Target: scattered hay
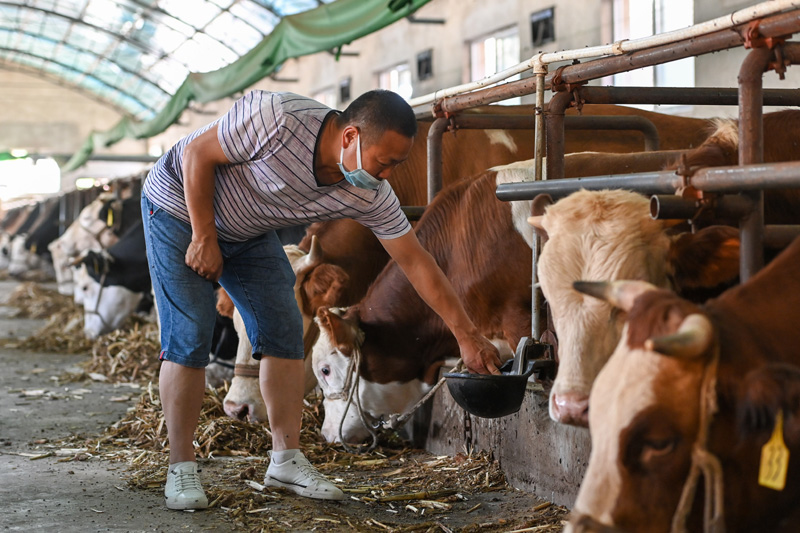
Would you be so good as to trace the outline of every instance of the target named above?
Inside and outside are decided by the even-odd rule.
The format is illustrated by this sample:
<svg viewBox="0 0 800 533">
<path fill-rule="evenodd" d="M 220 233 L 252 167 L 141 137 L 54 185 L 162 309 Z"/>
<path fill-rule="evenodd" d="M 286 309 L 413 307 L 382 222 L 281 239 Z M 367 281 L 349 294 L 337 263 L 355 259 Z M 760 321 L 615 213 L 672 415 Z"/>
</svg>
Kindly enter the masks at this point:
<svg viewBox="0 0 800 533">
<path fill-rule="evenodd" d="M 159 334 L 157 325 L 141 317 L 134 315 L 127 319 L 123 327 L 100 337 L 95 341 L 92 347 L 92 358 L 82 365 L 86 374 L 93 373 L 102 374 L 112 382 L 137 382 L 144 384 L 157 380 L 158 371 L 160 364 L 158 357 L 160 350 Z"/>
<path fill-rule="evenodd" d="M 305 402 L 300 446 L 312 464 L 342 487 L 349 498 L 346 502 L 319 502 L 261 486 L 269 460 L 266 453 L 271 447 L 270 428 L 225 417 L 221 402 L 228 390 L 224 388 L 206 390 L 195 445 L 212 511 L 222 513 L 234 529 L 253 532 L 314 531 L 355 531 L 434 532 L 533 531 L 550 533 L 562 531 L 567 510 L 547 503 L 532 505 L 518 501 L 519 493 L 508 486 L 499 465 L 488 452 L 465 451 L 453 457 L 432 455 L 409 447 L 396 433 L 381 433 L 378 447 L 367 455 L 354 455 L 325 442 L 320 433 L 323 417 L 321 397 Z M 73 379 L 98 378 L 115 382 L 139 382 L 146 389 L 126 417 L 108 428 L 102 436 L 90 438 L 74 436 L 54 445 L 66 450 L 83 450 L 58 462 L 99 458 L 126 462 L 128 482 L 133 488 L 163 492 L 168 458 L 167 434 L 157 387 L 159 341 L 156 325 L 134 316 L 124 327 L 91 342 L 82 335 L 82 311 L 69 298 L 31 284 L 22 284 L 8 304 L 21 308 L 18 316 L 51 317 L 39 333 L 17 345 L 22 348 L 56 352 L 91 353 L 91 358 L 83 364 L 84 371 Z M 502 512 L 496 511 L 501 500 Z"/>
<path fill-rule="evenodd" d="M 195 445 L 211 507 L 217 509 L 239 529 L 251 532 L 312 530 L 323 531 L 446 531 L 461 532 L 529 530 L 549 533 L 561 531 L 567 510 L 547 503 L 509 511 L 499 521 L 495 513 L 480 514 L 493 503 L 516 492 L 507 485 L 501 469 L 488 452 L 459 453 L 455 457 L 433 456 L 423 451 L 409 448 L 396 435 L 391 439 L 382 438 L 378 447 L 368 455 L 354 455 L 324 441 L 319 432 L 322 418 L 320 398 L 305 404 L 301 435 L 301 448 L 310 461 L 323 473 L 336 481 L 350 498 L 346 503 L 320 502 L 294 496 L 278 489 L 265 488 L 261 485 L 268 464 L 267 451 L 272 447 L 269 427 L 231 419 L 224 416 L 221 403 L 227 389 L 206 389 Z M 143 490 L 163 491 L 168 457 L 166 430 L 157 387 L 151 383 L 126 417 L 108 429 L 104 436 L 82 444 L 104 458 L 124 461 L 129 465 L 128 481 L 131 486 Z"/>
<path fill-rule="evenodd" d="M 22 283 L 11 295 L 8 304 L 19 309 L 14 317 L 44 318 L 49 316 L 48 322 L 33 335 L 25 339 L 1 339 L 0 345 L 10 348 L 56 353 L 92 353 L 92 358 L 82 364 L 84 371 L 77 374 L 66 374 L 60 377 L 62 382 L 79 381 L 87 378 L 91 374 L 104 376 L 106 380 L 117 383 L 124 382 L 137 382 L 145 384 L 156 379 L 159 366 L 158 355 L 160 348 L 157 325 L 146 318 L 136 315 L 130 316 L 120 328 L 93 340 L 87 338 L 83 331 L 84 310 L 75 304 L 72 298 L 34 283 Z"/>
<path fill-rule="evenodd" d="M 47 318 L 65 309 L 69 309 L 76 308 L 72 297 L 61 294 L 54 290 L 45 288 L 35 282 L 26 282 L 20 284 L 13 292 L 10 296 L 7 305 L 18 308 L 18 312 L 12 316 L 20 318 Z"/>
</svg>

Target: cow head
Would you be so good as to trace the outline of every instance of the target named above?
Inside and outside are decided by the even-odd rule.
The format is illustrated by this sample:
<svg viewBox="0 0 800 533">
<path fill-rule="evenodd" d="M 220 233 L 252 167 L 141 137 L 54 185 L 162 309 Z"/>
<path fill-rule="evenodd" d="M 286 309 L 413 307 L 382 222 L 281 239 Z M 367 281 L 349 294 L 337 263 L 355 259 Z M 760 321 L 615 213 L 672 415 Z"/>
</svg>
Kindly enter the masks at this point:
<svg viewBox="0 0 800 533">
<path fill-rule="evenodd" d="M 595 380 L 590 398 L 589 423 L 592 439 L 590 461 L 573 512 L 625 531 L 669 531 L 684 482 L 690 470 L 692 449 L 698 434 L 702 377 L 715 338 L 710 321 L 691 304 L 666 291 L 641 283 L 616 282 L 596 291 L 587 283 L 577 287 L 594 295 L 601 295 L 604 301 L 626 313 L 629 317 L 618 346 Z"/>
<path fill-rule="evenodd" d="M 84 333 L 88 339 L 95 339 L 101 335 L 117 329 L 123 324 L 124 320 L 136 310 L 143 297 L 143 293 L 133 291 L 121 285 L 108 284 L 104 274 L 108 273 L 113 266 L 113 259 L 108 254 L 90 251 L 80 260 L 87 273 L 80 285 L 84 310 Z"/>
<path fill-rule="evenodd" d="M 104 193 L 99 196 L 92 202 L 81 210 L 77 218 L 65 231 L 60 237 L 49 244 L 47 249 L 51 252 L 59 292 L 63 294 L 73 294 L 72 285 L 74 281 L 72 277 L 75 256 L 87 251 L 98 251 L 111 246 L 119 240 L 118 235 L 113 231 L 116 224 L 113 213 L 118 213 L 119 207 L 112 194 Z M 113 216 L 107 216 L 110 208 Z M 101 217 L 104 212 L 105 218 Z M 117 221 L 121 218 L 117 216 Z"/>
<path fill-rule="evenodd" d="M 373 381 L 364 376 L 364 369 L 370 365 L 366 358 L 358 365 L 358 353 L 366 340 L 359 324 L 359 311 L 357 305 L 346 308 L 319 308 L 315 320 L 321 332 L 312 352 L 313 370 L 325 398 L 324 403 L 325 416 L 322 428 L 322 435 L 329 442 L 361 442 L 370 435 L 359 413 L 360 408 L 366 420 L 377 419 L 395 413 L 404 413 L 429 390 L 435 377 L 432 367 L 436 370 L 441 366 L 441 361 L 436 362 L 428 368 L 423 379 L 383 382 Z M 358 378 L 358 397 L 353 396 L 351 403 L 347 398 L 355 389 Z M 373 366 L 381 365 L 373 360 Z"/>
<path fill-rule="evenodd" d="M 668 291 L 639 283 L 617 282 L 613 284 L 580 284 L 580 290 L 600 297 L 627 312 L 628 318 L 620 343 L 596 379 L 590 397 L 589 425 L 592 441 L 590 461 L 573 510 L 573 525 L 579 530 L 588 525 L 610 526 L 623 531 L 669 532 L 692 465 L 694 449 L 706 447 L 720 461 L 724 491 L 724 521 L 737 531 L 773 530 L 787 508 L 793 509 L 798 487 L 790 482 L 783 494 L 757 486 L 761 448 L 771 435 L 778 410 L 786 414 L 784 437 L 790 451 L 800 447 L 800 368 L 784 364 L 767 364 L 743 376 L 717 370 L 718 361 L 727 359 L 725 354 L 719 355 L 718 331 L 710 319 L 693 304 Z M 710 485 L 700 482 L 697 497 L 690 501 L 689 530 L 702 530 L 703 493 Z M 800 468 L 793 466 L 787 479 L 796 479 Z M 700 439 L 708 431 L 707 443 Z M 753 359 L 755 366 L 764 363 Z"/>
<path fill-rule="evenodd" d="M 738 233 L 735 228 L 715 227 L 705 229 L 695 234 L 669 237 L 665 222 L 651 219 L 648 199 L 629 191 L 579 191 L 548 207 L 542 216 L 531 217 L 530 222 L 547 239 L 538 261 L 538 274 L 541 287 L 548 304 L 558 339 L 558 370 L 550 395 L 549 409 L 551 418 L 558 422 L 584 426 L 588 425 L 588 398 L 592 383 L 618 343 L 626 317 L 625 312 L 603 301 L 586 297 L 572 288 L 575 280 L 617 280 L 624 279 L 643 280 L 660 287 L 670 287 L 674 283 L 682 287 L 713 286 L 736 277 L 738 270 Z"/>
<path fill-rule="evenodd" d="M 26 235 L 19 235 L 12 238 L 10 249 L 10 261 L 8 267 L 8 272 L 11 276 L 18 277 L 29 271 L 41 267 L 41 257 L 26 247 L 25 243 L 26 239 Z"/>
</svg>

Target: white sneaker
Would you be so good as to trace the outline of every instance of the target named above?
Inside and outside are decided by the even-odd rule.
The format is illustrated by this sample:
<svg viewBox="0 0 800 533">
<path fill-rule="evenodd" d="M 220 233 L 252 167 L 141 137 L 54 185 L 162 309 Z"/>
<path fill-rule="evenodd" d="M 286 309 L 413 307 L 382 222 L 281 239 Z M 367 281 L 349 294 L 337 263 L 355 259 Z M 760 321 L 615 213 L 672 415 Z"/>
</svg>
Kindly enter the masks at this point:
<svg viewBox="0 0 800 533">
<path fill-rule="evenodd" d="M 279 464 L 271 460 L 264 479 L 264 486 L 282 487 L 302 496 L 318 499 L 335 500 L 343 500 L 345 496 L 341 489 L 330 482 L 311 465 L 305 457 L 299 450 L 291 459 Z M 269 456 L 272 458 L 272 451 Z"/>
<path fill-rule="evenodd" d="M 197 463 L 192 461 L 186 461 L 170 465 L 167 475 L 167 479 L 165 489 L 165 499 L 167 508 L 176 510 L 199 509 L 204 509 L 208 507 L 208 501 L 199 479 L 197 467 Z"/>
</svg>

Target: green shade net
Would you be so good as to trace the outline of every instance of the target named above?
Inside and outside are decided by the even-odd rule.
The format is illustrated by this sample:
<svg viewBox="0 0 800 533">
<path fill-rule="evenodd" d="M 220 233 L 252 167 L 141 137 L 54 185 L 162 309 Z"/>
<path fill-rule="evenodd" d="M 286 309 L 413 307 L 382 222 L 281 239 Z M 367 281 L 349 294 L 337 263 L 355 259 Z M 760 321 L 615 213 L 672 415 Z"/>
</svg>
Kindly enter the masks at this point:
<svg viewBox="0 0 800 533">
<path fill-rule="evenodd" d="M 306 12 L 284 17 L 267 37 L 256 47 L 233 63 L 214 72 L 190 74 L 164 108 L 151 120 L 140 122 L 125 118 L 109 130 L 92 133 L 82 146 L 62 168 L 62 173 L 75 170 L 86 162 L 96 147 L 108 147 L 125 138 L 139 139 L 152 137 L 164 131 L 178 120 L 191 101 L 206 103 L 224 98 L 249 87 L 273 72 L 288 59 L 334 49 L 385 27 L 413 13 L 431 0 L 338 0 Z"/>
</svg>

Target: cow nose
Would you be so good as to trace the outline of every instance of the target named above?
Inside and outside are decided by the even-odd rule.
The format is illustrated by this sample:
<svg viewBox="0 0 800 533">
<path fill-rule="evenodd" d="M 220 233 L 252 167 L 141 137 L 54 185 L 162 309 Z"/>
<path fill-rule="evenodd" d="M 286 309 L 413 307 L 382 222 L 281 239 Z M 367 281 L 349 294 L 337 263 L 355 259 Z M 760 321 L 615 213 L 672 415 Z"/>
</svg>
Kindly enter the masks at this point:
<svg viewBox="0 0 800 533">
<path fill-rule="evenodd" d="M 584 394 L 568 392 L 559 394 L 553 393 L 551 399 L 551 414 L 553 419 L 558 422 L 564 424 L 577 426 L 588 427 L 588 396 Z"/>
<path fill-rule="evenodd" d="M 223 407 L 225 412 L 229 417 L 240 420 L 244 421 L 248 416 L 251 410 L 249 404 L 239 404 L 232 402 L 225 402 Z"/>
</svg>

